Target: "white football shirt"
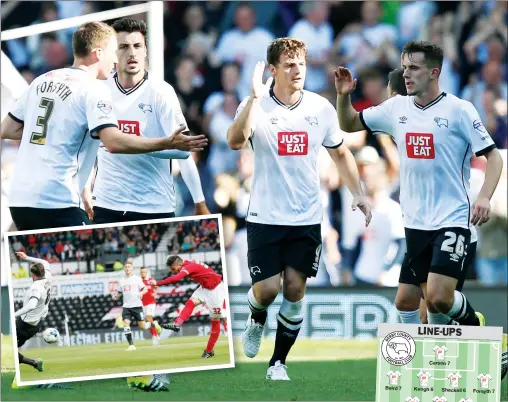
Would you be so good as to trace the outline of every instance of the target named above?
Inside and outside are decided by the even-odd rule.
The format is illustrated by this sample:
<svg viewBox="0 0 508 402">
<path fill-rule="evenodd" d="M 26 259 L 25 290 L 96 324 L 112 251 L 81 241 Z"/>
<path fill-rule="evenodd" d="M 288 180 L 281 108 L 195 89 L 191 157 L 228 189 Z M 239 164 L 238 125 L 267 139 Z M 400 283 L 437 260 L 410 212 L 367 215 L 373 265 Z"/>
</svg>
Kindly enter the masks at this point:
<svg viewBox="0 0 508 402">
<path fill-rule="evenodd" d="M 492 378 L 493 377 L 489 374 L 479 374 L 477 378 L 479 380 L 481 389 L 482 388 L 489 388 L 489 383 Z"/>
<path fill-rule="evenodd" d="M 98 154 L 96 175 L 93 190 L 94 206 L 120 211 L 128 211 L 142 213 L 167 213 L 174 212 L 176 208 L 176 198 L 170 160 L 157 158 L 146 154 L 133 154 L 127 155 L 113 154 L 101 147 Z M 143 136 L 147 138 L 161 138 L 169 136 L 181 125 L 187 127 L 177 96 L 172 86 L 164 81 L 150 78 L 147 71 L 144 77 L 135 87 L 128 89 L 122 88 L 115 74 L 106 81 L 111 91 L 120 130 L 127 135 Z"/>
<path fill-rule="evenodd" d="M 446 346 L 438 346 L 436 345 L 433 349 L 434 353 L 435 351 L 435 356 L 436 360 L 444 360 L 446 351 L 448 350 Z"/>
<path fill-rule="evenodd" d="M 46 260 L 29 257 L 27 260 L 34 263 L 40 263 L 44 266 L 45 272 L 45 278 L 36 280 L 31 284 L 24 297 L 23 306 L 24 306 L 33 298 L 37 299 L 37 303 L 36 308 L 21 316 L 22 320 L 32 325 L 37 325 L 42 319 L 46 317 L 48 313 L 51 294 L 52 275 L 50 269 L 50 265 Z"/>
<path fill-rule="evenodd" d="M 420 402 L 420 399 L 419 398 L 415 396 L 416 397 L 407 397 L 405 401 L 406 402 Z"/>
<path fill-rule="evenodd" d="M 379 105 L 360 112 L 360 118 L 364 126 L 373 133 L 389 133 L 397 144 L 400 163 L 400 200 L 404 218 L 405 227 L 423 230 L 435 230 L 446 227 L 456 227 L 469 228 L 471 206 L 469 190 L 470 180 L 470 161 L 472 154 L 482 155 L 495 147 L 494 142 L 484 127 L 476 110 L 472 104 L 453 95 L 443 93 L 425 107 L 417 104 L 414 97 L 397 95 Z"/>
<path fill-rule="evenodd" d="M 259 114 L 255 118 L 249 143 L 254 155 L 254 172 L 247 221 L 256 223 L 280 225 L 305 225 L 320 224 L 322 220 L 322 205 L 320 197 L 320 185 L 317 162 L 320 147 L 337 148 L 343 143 L 343 134 L 339 126 L 334 107 L 324 97 L 309 91 L 303 90 L 299 99 L 294 105 L 288 106 L 283 104 L 271 90 L 260 100 Z M 238 108 L 236 118 L 247 102 L 247 97 Z"/>
<path fill-rule="evenodd" d="M 123 307 L 128 308 L 138 307 L 142 307 L 142 301 L 140 296 L 140 292 L 145 286 L 140 276 L 134 275 L 130 275 L 132 276 L 121 278 L 119 286 L 118 291 L 123 294 Z"/>
<path fill-rule="evenodd" d="M 343 246 L 348 249 L 354 249 L 357 243 L 359 236 L 362 240 L 361 250 L 354 268 L 355 276 L 366 282 L 376 284 L 384 270 L 385 260 L 391 244 L 394 240 L 405 238 L 401 209 L 399 204 L 393 200 L 386 194 L 382 194 L 372 207 L 372 220 L 369 226 L 365 228 L 365 220 L 363 214 L 351 214 L 349 223 L 347 229 L 344 233 Z"/>
<path fill-rule="evenodd" d="M 97 132 L 104 127 L 117 126 L 117 120 L 113 109 L 110 91 L 102 81 L 91 78 L 87 72 L 78 68 L 64 68 L 51 71 L 36 78 L 17 102 L 9 114 L 15 120 L 24 123 L 22 139 L 14 167 L 9 202 L 11 207 L 56 208 L 81 207 L 81 193 L 93 167 L 99 144 Z"/>
<path fill-rule="evenodd" d="M 419 377 L 419 382 L 420 386 L 427 386 L 428 384 L 429 378 L 433 376 L 428 372 L 423 372 L 421 369 L 417 375 L 418 379 Z"/>
<path fill-rule="evenodd" d="M 459 385 L 459 381 L 462 377 L 462 375 L 458 372 L 456 373 L 449 373 L 446 378 L 450 381 L 449 382 L 450 387 L 458 387 Z"/>
<path fill-rule="evenodd" d="M 388 376 L 389 385 L 397 385 L 398 383 L 399 378 L 402 374 L 398 371 L 390 371 L 385 374 Z"/>
<path fill-rule="evenodd" d="M 441 397 L 436 396 L 431 400 L 434 402 L 447 402 L 447 398 L 445 396 L 441 396 Z"/>
</svg>

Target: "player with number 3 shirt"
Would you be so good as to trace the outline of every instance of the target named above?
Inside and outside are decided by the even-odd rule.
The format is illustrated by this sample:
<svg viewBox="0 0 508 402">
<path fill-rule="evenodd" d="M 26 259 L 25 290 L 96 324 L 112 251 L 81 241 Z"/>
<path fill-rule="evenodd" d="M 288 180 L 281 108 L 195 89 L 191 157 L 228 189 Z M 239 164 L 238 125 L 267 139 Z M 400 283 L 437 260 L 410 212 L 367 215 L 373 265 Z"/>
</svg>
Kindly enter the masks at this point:
<svg viewBox="0 0 508 402">
<path fill-rule="evenodd" d="M 177 282 L 187 277 L 200 285 L 194 292 L 185 305 L 185 306 L 173 323 L 169 324 L 161 324 L 161 327 L 172 331 L 179 332 L 181 326 L 191 315 L 195 307 L 201 304 L 205 304 L 208 308 L 210 312 L 211 322 L 211 330 L 209 340 L 206 348 L 201 357 L 204 358 L 210 358 L 214 356 L 214 347 L 220 334 L 220 323 L 225 307 L 225 297 L 224 286 L 221 275 L 217 273 L 205 263 L 198 261 L 184 260 L 178 256 L 169 256 L 166 263 L 171 272 L 176 274 L 158 282 L 154 280 L 150 283 L 155 286 L 161 286 Z M 226 324 L 224 325 L 226 331 Z"/>
</svg>

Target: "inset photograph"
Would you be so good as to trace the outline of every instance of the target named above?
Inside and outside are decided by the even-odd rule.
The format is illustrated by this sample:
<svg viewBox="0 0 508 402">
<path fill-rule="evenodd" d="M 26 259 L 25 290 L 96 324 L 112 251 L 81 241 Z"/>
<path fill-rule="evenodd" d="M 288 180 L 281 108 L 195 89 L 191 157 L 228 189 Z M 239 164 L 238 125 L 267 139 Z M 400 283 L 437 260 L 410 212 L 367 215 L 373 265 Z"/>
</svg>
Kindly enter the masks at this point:
<svg viewBox="0 0 508 402">
<path fill-rule="evenodd" d="M 220 215 L 211 215 L 204 217 L 178 218 L 119 225 L 106 225 L 38 231 L 6 233 L 5 251 L 10 261 L 11 274 L 9 280 L 10 307 L 17 381 L 18 385 L 27 385 L 143 375 L 234 367 L 226 272 Z"/>
</svg>

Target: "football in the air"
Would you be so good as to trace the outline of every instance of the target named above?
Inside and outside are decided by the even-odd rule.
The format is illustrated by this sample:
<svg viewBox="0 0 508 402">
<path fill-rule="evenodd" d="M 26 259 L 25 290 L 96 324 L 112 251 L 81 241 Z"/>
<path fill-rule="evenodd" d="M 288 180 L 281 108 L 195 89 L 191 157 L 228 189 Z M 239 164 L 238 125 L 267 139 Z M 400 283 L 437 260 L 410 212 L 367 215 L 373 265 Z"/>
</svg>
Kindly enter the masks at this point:
<svg viewBox="0 0 508 402">
<path fill-rule="evenodd" d="M 53 328 L 47 328 L 43 333 L 43 338 L 47 343 L 52 344 L 58 342 L 60 335 L 57 329 Z"/>
</svg>

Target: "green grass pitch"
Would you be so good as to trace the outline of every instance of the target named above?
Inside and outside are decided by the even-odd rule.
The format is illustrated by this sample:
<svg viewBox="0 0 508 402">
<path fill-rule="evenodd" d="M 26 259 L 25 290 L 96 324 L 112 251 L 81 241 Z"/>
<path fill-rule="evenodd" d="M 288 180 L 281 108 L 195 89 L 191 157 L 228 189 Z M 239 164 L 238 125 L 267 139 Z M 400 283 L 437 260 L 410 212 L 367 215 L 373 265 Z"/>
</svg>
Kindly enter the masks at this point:
<svg viewBox="0 0 508 402">
<path fill-rule="evenodd" d="M 59 347 L 26 349 L 22 353 L 31 358 L 41 358 L 44 362 L 44 372 L 40 373 L 25 364 L 20 366 L 21 381 L 32 381 L 82 377 L 140 372 L 144 372 L 152 370 L 177 369 L 193 367 L 230 364 L 230 358 L 227 337 L 220 337 L 215 347 L 216 357 L 209 359 L 201 359 L 201 355 L 206 346 L 207 337 L 171 337 L 161 342 L 158 347 L 152 346 L 151 340 L 135 342 L 137 350 L 126 352 L 127 342 L 122 343 Z"/>
<path fill-rule="evenodd" d="M 265 401 L 269 400 L 284 401 L 310 400 L 335 401 L 374 401 L 376 380 L 376 341 L 298 339 L 287 362 L 291 382 L 269 382 L 264 379 L 268 362 L 273 346 L 273 341 L 264 339 L 259 355 L 254 359 L 248 359 L 243 356 L 240 342 L 235 342 L 236 368 L 230 369 L 171 374 L 170 391 L 165 393 L 146 393 L 131 390 L 127 387 L 125 379 L 98 380 L 69 383 L 74 389 L 70 390 L 32 389 L 11 389 L 14 362 L 12 354 L 12 341 L 5 337 L 2 343 L 2 367 L 11 369 L 2 374 L 2 400 L 11 401 L 99 401 L 117 400 L 130 401 L 183 401 L 210 400 Z M 508 400 L 508 393 L 505 380 L 503 386 L 502 400 Z M 196 353 L 200 354 L 202 348 L 197 344 Z M 74 370 L 71 363 L 67 370 Z M 47 364 L 48 370 L 50 365 L 49 359 Z"/>
</svg>

